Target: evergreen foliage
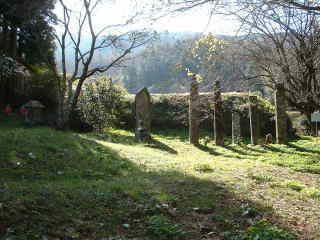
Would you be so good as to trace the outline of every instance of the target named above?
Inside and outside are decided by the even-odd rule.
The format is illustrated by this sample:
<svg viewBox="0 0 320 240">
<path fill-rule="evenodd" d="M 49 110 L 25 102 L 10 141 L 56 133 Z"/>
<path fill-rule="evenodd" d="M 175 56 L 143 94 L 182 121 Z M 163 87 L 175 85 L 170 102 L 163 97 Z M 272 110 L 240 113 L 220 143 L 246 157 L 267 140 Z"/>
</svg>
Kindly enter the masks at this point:
<svg viewBox="0 0 320 240">
<path fill-rule="evenodd" d="M 55 22 L 55 16 L 52 11 L 54 7 L 54 0 L 35 0 L 31 1 L 23 0 L 10 0 L 12 1 L 0 0 L 0 15 L 1 37 L 1 44 L 2 42 L 1 52 L 8 56 L 15 58 L 18 58 L 27 64 L 54 64 L 54 57 L 53 28 L 49 24 Z"/>
</svg>

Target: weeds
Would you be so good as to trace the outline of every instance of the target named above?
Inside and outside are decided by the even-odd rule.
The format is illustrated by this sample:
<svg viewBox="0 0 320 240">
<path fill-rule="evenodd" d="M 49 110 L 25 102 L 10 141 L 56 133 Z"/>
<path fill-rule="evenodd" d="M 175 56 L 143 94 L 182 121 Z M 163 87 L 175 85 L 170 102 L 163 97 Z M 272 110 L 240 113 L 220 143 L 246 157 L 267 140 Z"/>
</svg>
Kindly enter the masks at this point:
<svg viewBox="0 0 320 240">
<path fill-rule="evenodd" d="M 182 235 L 183 233 L 182 229 L 176 224 L 172 223 L 170 219 L 165 216 L 160 215 L 156 215 L 148 218 L 147 223 L 147 231 L 150 236 L 156 239 L 174 239 Z"/>
<path fill-rule="evenodd" d="M 244 232 L 243 232 L 236 236 L 230 233 L 224 233 L 224 235 L 227 239 L 232 240 L 292 240 L 297 239 L 296 236 L 295 236 L 287 231 L 269 223 L 264 219 L 262 219 L 251 226 Z"/>
<path fill-rule="evenodd" d="M 302 191 L 305 187 L 304 185 L 296 181 L 292 180 L 289 180 L 285 181 L 284 185 L 289 188 L 296 191 Z"/>
<path fill-rule="evenodd" d="M 307 188 L 303 190 L 302 193 L 307 196 L 311 198 L 316 200 L 320 200 L 320 190 L 315 188 Z"/>
<path fill-rule="evenodd" d="M 265 174 L 253 174 L 251 171 L 249 174 L 248 172 L 248 177 L 258 182 L 259 183 L 266 183 L 271 182 L 273 181 L 273 177 L 269 175 Z"/>
<path fill-rule="evenodd" d="M 209 173 L 214 171 L 214 168 L 212 167 L 208 164 L 200 164 L 194 167 L 195 171 L 202 173 Z"/>
</svg>

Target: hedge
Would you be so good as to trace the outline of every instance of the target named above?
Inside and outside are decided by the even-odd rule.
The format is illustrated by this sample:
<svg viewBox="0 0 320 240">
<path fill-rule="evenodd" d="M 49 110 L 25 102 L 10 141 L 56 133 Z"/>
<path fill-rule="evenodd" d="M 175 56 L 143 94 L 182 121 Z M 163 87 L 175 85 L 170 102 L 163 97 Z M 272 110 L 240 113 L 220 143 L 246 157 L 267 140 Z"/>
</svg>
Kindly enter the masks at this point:
<svg viewBox="0 0 320 240">
<path fill-rule="evenodd" d="M 171 128 L 184 128 L 188 127 L 188 108 L 189 94 L 151 94 L 152 100 L 152 128 L 158 129 Z M 236 111 L 240 113 L 241 119 L 241 135 L 245 137 L 250 136 L 248 102 L 248 93 L 222 93 L 225 124 L 226 134 L 231 136 L 231 127 L 232 121 L 231 119 L 232 111 Z M 267 100 L 257 96 L 257 105 L 261 128 L 261 134 L 266 135 L 264 134 L 271 133 L 274 137 L 275 135 L 274 106 L 270 104 Z M 212 94 L 208 93 L 200 93 L 200 127 L 212 131 L 213 127 L 213 113 Z M 134 95 L 128 95 L 125 100 L 122 106 L 123 108 L 119 117 L 119 122 L 121 126 L 133 129 L 135 124 L 134 111 Z M 289 129 L 291 125 L 289 121 Z"/>
</svg>

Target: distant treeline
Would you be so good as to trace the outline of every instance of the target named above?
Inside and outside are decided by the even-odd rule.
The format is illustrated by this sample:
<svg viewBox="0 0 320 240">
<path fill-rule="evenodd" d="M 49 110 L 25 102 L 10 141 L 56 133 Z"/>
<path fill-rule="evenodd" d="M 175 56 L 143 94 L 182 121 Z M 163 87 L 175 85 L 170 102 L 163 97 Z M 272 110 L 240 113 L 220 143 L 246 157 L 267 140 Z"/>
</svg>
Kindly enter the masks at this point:
<svg viewBox="0 0 320 240">
<path fill-rule="evenodd" d="M 149 91 L 153 93 L 183 93 L 189 91 L 189 84 L 187 72 L 189 70 L 204 77 L 200 85 L 200 90 L 205 92 L 212 90 L 213 83 L 216 79 L 220 81 L 223 92 L 238 91 L 247 91 L 249 86 L 244 76 L 252 76 L 257 75 L 254 64 L 245 58 L 239 47 L 239 42 L 240 38 L 235 37 L 219 36 L 216 38 L 224 42 L 225 47 L 217 52 L 214 60 L 211 65 L 205 65 L 202 59 L 206 57 L 206 53 L 198 50 L 196 58 L 192 53 L 192 49 L 196 47 L 197 42 L 201 37 L 199 34 L 185 38 L 175 39 L 170 40 L 161 38 L 148 46 L 142 51 L 138 53 L 127 63 L 127 67 L 123 69 L 118 75 L 122 83 L 129 93 L 134 93 L 143 87 L 148 87 Z M 263 95 L 266 94 L 265 89 L 257 84 L 250 89 L 257 91 L 261 91 Z M 259 78 L 254 80 L 259 83 Z"/>
</svg>

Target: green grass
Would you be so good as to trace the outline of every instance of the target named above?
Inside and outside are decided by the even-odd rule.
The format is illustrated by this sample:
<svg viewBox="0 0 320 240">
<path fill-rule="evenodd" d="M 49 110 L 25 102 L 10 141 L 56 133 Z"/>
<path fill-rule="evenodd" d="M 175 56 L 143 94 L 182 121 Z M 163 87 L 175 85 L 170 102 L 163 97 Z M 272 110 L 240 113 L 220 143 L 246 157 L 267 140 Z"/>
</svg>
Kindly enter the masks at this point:
<svg viewBox="0 0 320 240">
<path fill-rule="evenodd" d="M 103 134 L 77 134 L 70 132 L 62 132 L 44 127 L 26 128 L 17 118 L 0 116 L 0 238 L 29 239 L 194 239 L 257 239 L 257 235 L 282 239 L 291 239 L 294 234 L 300 239 L 319 239 L 320 211 L 319 153 L 317 140 L 313 138 L 302 138 L 285 145 L 254 146 L 246 145 L 218 147 L 210 142 L 206 145 L 194 146 L 188 144 L 186 130 L 154 131 L 153 140 L 148 143 L 138 143 L 131 132 L 123 130 L 111 130 Z M 209 133 L 202 132 L 203 139 Z"/>
</svg>

